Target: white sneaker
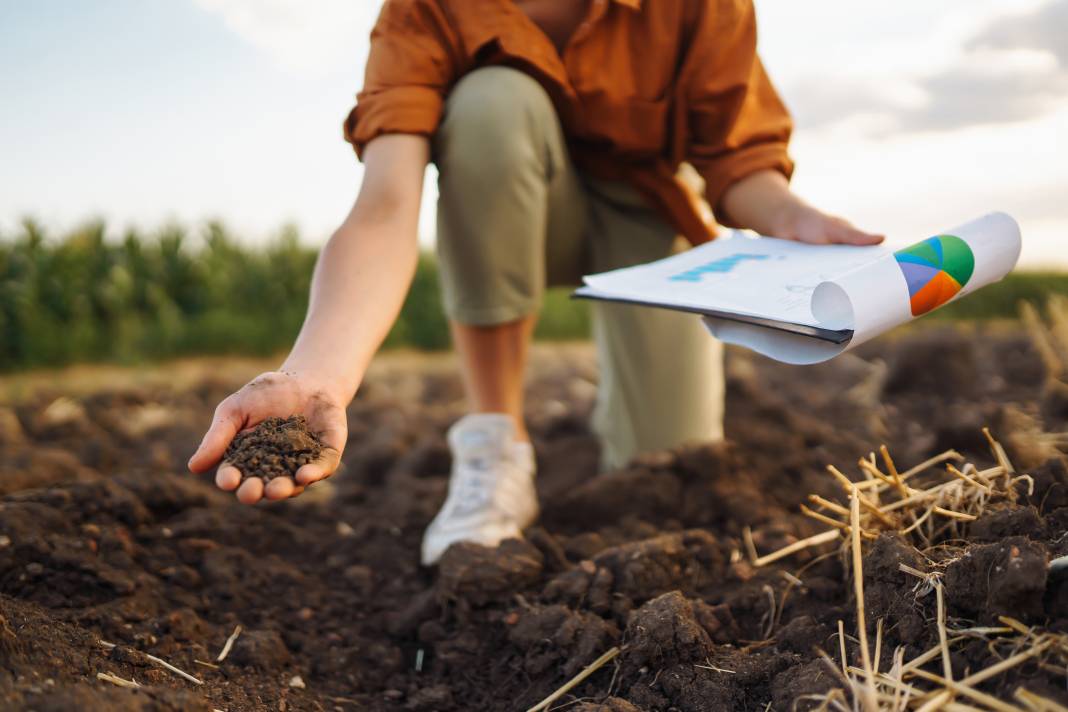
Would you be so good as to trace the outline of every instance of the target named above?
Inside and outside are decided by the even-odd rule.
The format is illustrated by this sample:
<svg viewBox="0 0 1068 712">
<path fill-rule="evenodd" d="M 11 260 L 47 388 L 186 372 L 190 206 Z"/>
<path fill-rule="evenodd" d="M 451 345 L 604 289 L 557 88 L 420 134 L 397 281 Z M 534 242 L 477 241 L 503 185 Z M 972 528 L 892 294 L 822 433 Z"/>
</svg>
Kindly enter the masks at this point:
<svg viewBox="0 0 1068 712">
<path fill-rule="evenodd" d="M 478 413 L 465 416 L 449 429 L 448 440 L 453 459 L 448 495 L 442 508 L 426 530 L 422 544 L 422 564 L 428 566 L 434 564 L 451 544 L 461 541 L 469 541 L 493 547 L 506 538 L 520 537 L 522 530 L 538 517 L 538 504 L 534 483 L 535 465 L 533 449 L 529 443 L 516 441 L 512 419 L 507 415 Z"/>
</svg>

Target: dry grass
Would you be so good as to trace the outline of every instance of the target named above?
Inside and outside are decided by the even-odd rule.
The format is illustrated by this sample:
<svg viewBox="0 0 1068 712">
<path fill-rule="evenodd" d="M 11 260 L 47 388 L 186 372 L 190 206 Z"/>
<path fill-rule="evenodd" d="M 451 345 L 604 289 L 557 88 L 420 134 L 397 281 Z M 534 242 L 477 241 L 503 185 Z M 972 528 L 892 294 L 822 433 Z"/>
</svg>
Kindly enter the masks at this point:
<svg viewBox="0 0 1068 712">
<path fill-rule="evenodd" d="M 993 504 L 1015 502 L 1021 490 L 1033 490 L 1032 477 L 1017 472 L 1000 443 L 984 428 L 996 466 L 980 470 L 951 450 L 902 472 L 885 447 L 858 462 L 863 479 L 854 482 L 832 465 L 827 470 L 849 497 L 849 507 L 812 494 L 802 512 L 832 529 L 762 557 L 750 546 L 750 559 L 754 566 L 762 566 L 813 546 L 837 541 L 852 566 L 861 667 L 849 666 L 844 623 L 839 621 L 839 663 L 823 653 L 823 659 L 842 684 L 826 694 L 805 696 L 818 710 L 843 712 L 964 711 L 970 710 L 1068 712 L 1064 707 L 1021 687 L 1010 704 L 978 689 L 978 685 L 1022 664 L 1030 662 L 1062 676 L 1068 671 L 1068 636 L 1026 626 L 1011 618 L 1001 618 L 1002 627 L 955 629 L 948 626 L 940 571 L 923 572 L 902 564 L 901 571 L 918 579 L 913 593 L 919 598 L 935 593 L 937 614 L 931 622 L 937 633 L 938 645 L 906 662 L 904 648 L 897 648 L 889 661 L 880 660 L 883 620 L 877 621 L 875 651 L 869 648 L 863 584 L 863 545 L 883 532 L 896 532 L 922 551 L 950 539 L 963 538 L 965 527 Z M 956 681 L 950 657 L 954 646 L 981 637 L 998 662 Z M 938 666 L 937 673 L 924 666 Z"/>
<path fill-rule="evenodd" d="M 1037 309 L 1029 302 L 1022 302 L 1020 306 L 1020 317 L 1034 345 L 1046 368 L 1048 378 L 1063 381 L 1068 377 L 1068 298 L 1062 295 L 1053 295 L 1047 300 L 1046 309 L 1049 320 L 1044 322 Z"/>
<path fill-rule="evenodd" d="M 622 650 L 618 647 L 612 647 L 552 693 L 537 704 L 527 710 L 527 712 L 539 712 L 549 709 L 554 702 L 595 672 L 619 655 Z"/>
<path fill-rule="evenodd" d="M 808 496 L 809 506 L 802 505 L 801 513 L 833 528 L 764 556 L 758 556 L 747 540 L 752 564 L 763 566 L 808 548 L 836 541 L 845 542 L 850 539 L 873 540 L 882 532 L 896 532 L 919 549 L 927 549 L 939 542 L 962 537 L 965 525 L 977 518 L 992 504 L 1016 502 L 1022 488 L 1033 492 L 1033 481 L 1030 475 L 1018 473 L 1008 458 L 1003 446 L 984 428 L 996 465 L 982 470 L 970 463 L 961 464 L 963 457 L 951 449 L 903 472 L 899 470 L 885 446 L 880 448 L 880 458 L 873 453 L 857 462 L 862 478 L 855 482 L 833 465 L 828 466 L 828 472 L 851 500 L 855 499 L 859 514 L 855 519 L 845 506 L 817 495 Z"/>
<path fill-rule="evenodd" d="M 1044 389 L 1047 394 L 1068 400 L 1068 297 L 1061 295 L 1053 295 L 1047 300 L 1046 309 L 1049 318 L 1044 322 L 1035 306 L 1028 302 L 1022 302 L 1020 306 L 1020 316 L 1033 345 L 1045 366 L 1046 378 Z M 1038 447 L 1047 449 L 1068 449 L 1068 433 L 1044 433 L 1039 429 L 1031 428 L 1039 431 L 1029 433 L 1030 438 Z"/>
<path fill-rule="evenodd" d="M 216 659 L 216 663 L 220 663 L 224 661 L 231 651 L 234 644 L 242 632 L 242 625 L 236 625 L 234 630 L 225 642 L 223 647 Z"/>
</svg>

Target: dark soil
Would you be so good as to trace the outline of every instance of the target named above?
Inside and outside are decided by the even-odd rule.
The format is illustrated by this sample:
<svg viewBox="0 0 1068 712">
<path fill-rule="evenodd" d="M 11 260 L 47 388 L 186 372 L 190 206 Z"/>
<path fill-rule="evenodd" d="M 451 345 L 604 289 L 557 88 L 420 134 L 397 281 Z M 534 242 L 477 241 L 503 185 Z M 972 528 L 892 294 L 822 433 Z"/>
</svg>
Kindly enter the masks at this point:
<svg viewBox="0 0 1068 712">
<path fill-rule="evenodd" d="M 1048 560 L 1068 553 L 1068 472 L 1063 455 L 1038 434 L 1068 431 L 1068 412 L 1052 407 L 1042 362 L 1021 334 L 925 330 L 878 342 L 823 366 L 791 369 L 736 350 L 728 355 L 728 442 L 645 456 L 623 471 L 597 475 L 597 444 L 587 425 L 597 375 L 588 349 L 544 348 L 533 358 L 528 414 L 538 456 L 542 519 L 524 541 L 453 547 L 434 571 L 418 566 L 419 537 L 445 496 L 450 461 L 444 433 L 465 407 L 459 383 L 445 363 L 417 368 L 387 361 L 367 382 L 349 410 L 349 437 L 342 472 L 290 501 L 247 507 L 182 469 L 219 400 L 240 384 L 207 380 L 194 389 L 134 388 L 75 399 L 43 394 L 0 412 L 0 710 L 394 710 L 398 711 L 527 710 L 615 645 L 623 652 L 556 703 L 587 712 L 810 709 L 806 697 L 841 685 L 815 651 L 838 652 L 837 620 L 856 632 L 849 563 L 815 549 L 758 570 L 748 564 L 741 534 L 748 525 L 762 554 L 820 530 L 797 509 L 810 492 L 834 499 L 841 493 L 823 469 L 830 462 L 844 469 L 885 441 L 903 468 L 953 446 L 982 468 L 992 462 L 979 428 L 989 424 L 1036 486 L 1013 506 L 999 505 L 963 530 L 963 537 L 921 553 L 903 538 L 887 534 L 866 548 L 864 575 L 870 640 L 883 618 L 883 670 L 901 645 L 908 659 L 936 644 L 935 599 L 899 568 L 942 569 L 951 626 L 994 625 L 1002 613 L 1051 631 L 1068 632 L 1068 574 L 1048 571 Z M 1008 700 L 1019 685 L 1067 705 L 1063 659 L 1031 663 L 983 683 L 981 690 Z M 978 639 L 955 647 L 951 663 L 958 680 L 1012 652 Z M 260 474 L 286 438 L 275 429 L 248 470 Z M 197 686 L 153 663 L 145 654 L 164 659 L 204 681 Z M 224 662 L 211 666 L 237 624 L 244 629 Z M 132 691 L 96 679 L 106 672 L 144 685 Z M 969 371 L 964 380 L 952 373 L 942 342 Z M 847 654 L 858 665 L 859 649 L 849 638 Z M 296 464 L 271 464 L 290 475 Z"/>
<path fill-rule="evenodd" d="M 313 461 L 321 454 L 322 446 L 318 436 L 309 431 L 304 416 L 294 415 L 287 418 L 273 417 L 265 420 L 252 429 L 238 434 L 225 452 L 224 460 L 233 465 L 241 472 L 243 479 L 256 476 L 268 482 L 277 477 L 293 477 L 300 467 Z"/>
</svg>

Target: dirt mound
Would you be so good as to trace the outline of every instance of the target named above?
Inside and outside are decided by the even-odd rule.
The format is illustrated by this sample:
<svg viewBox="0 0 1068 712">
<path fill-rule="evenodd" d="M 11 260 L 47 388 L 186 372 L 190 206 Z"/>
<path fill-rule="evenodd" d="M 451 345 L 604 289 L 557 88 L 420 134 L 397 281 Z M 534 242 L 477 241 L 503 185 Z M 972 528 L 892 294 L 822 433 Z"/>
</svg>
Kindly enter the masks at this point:
<svg viewBox="0 0 1068 712">
<path fill-rule="evenodd" d="M 998 616 L 1006 615 L 1026 620 L 1032 617 L 1041 617 L 1044 613 L 1043 597 L 1046 590 L 1048 571 L 1048 555 L 1046 546 L 1022 537 L 1011 537 L 1000 542 L 971 547 L 958 559 L 949 564 L 946 570 L 946 583 L 950 605 L 981 622 L 990 622 Z"/>
<path fill-rule="evenodd" d="M 923 606 L 917 603 L 914 591 L 916 580 L 903 575 L 901 565 L 925 572 L 926 564 L 922 554 L 896 534 L 883 534 L 874 543 L 863 561 L 865 600 L 869 614 L 875 620 L 881 619 L 894 622 L 893 640 L 904 642 L 922 639 L 928 626 Z"/>
<path fill-rule="evenodd" d="M 662 595 L 648 602 L 632 614 L 627 626 L 628 649 L 624 662 L 623 672 L 625 678 L 644 667 L 656 670 L 682 663 L 696 663 L 712 657 L 714 650 L 713 644 L 707 632 L 697 619 L 691 603 L 679 592 L 674 591 Z"/>
<path fill-rule="evenodd" d="M 1048 565 L 1068 552 L 1068 468 L 1052 434 L 1068 432 L 1068 414 L 1052 406 L 1040 362 L 1019 333 L 977 335 L 938 330 L 869 345 L 830 364 L 797 370 L 732 350 L 728 360 L 728 442 L 645 456 L 621 472 L 597 474 L 597 442 L 586 424 L 595 372 L 589 350 L 555 349 L 534 357 L 529 405 L 543 518 L 525 539 L 493 547 L 453 546 L 433 571 L 418 566 L 421 532 L 445 498 L 449 461 L 444 432 L 465 408 L 458 380 L 441 368 L 385 367 L 366 383 L 351 408 L 344 468 L 325 495 L 248 508 L 182 469 L 217 401 L 240 383 L 207 382 L 189 390 L 131 389 L 77 398 L 43 393 L 0 414 L 0 710 L 358 710 L 420 712 L 528 709 L 599 660 L 608 660 L 553 704 L 587 712 L 642 712 L 812 709 L 817 696 L 843 685 L 818 652 L 839 656 L 838 620 L 846 630 L 846 662 L 860 666 L 850 564 L 826 548 L 806 550 L 764 568 L 749 562 L 747 527 L 758 554 L 768 553 L 821 530 L 798 510 L 811 492 L 841 502 L 841 489 L 824 471 L 828 462 L 846 468 L 885 441 L 903 469 L 949 446 L 967 455 L 980 470 L 995 464 L 979 427 L 990 424 L 1009 451 L 1035 463 L 1013 502 L 1000 502 L 928 550 L 893 534 L 871 539 L 863 558 L 869 640 L 882 620 L 881 671 L 889 669 L 898 645 L 907 660 L 938 645 L 934 581 L 943 583 L 948 624 L 955 630 L 999 626 L 1005 614 L 1040 636 L 1068 632 L 1068 570 Z M 291 473 L 316 450 L 298 422 L 280 421 L 244 435 L 240 468 L 264 477 Z M 1050 647 L 1043 657 L 983 682 L 979 690 L 1009 700 L 1019 686 L 1067 705 L 1060 648 Z M 980 638 L 955 644 L 951 662 L 958 679 L 1050 638 L 1001 642 Z M 97 677 L 100 673 L 141 685 L 129 690 Z M 963 361 L 963 374 L 947 367 L 946 352 Z M 158 658 L 200 681 L 199 685 L 160 664 Z M 216 658 L 241 626 L 222 662 Z"/>
<path fill-rule="evenodd" d="M 252 429 L 238 434 L 225 452 L 224 461 L 236 467 L 244 478 L 258 477 L 268 482 L 277 477 L 293 477 L 300 467 L 313 461 L 321 454 L 322 444 L 318 437 L 309 431 L 304 416 L 295 415 L 288 418 L 268 418 Z"/>
<path fill-rule="evenodd" d="M 547 600 L 562 600 L 573 606 L 586 607 L 600 613 L 612 612 L 621 617 L 635 606 L 663 592 L 678 588 L 693 592 L 720 578 L 724 569 L 724 557 L 716 540 L 703 529 L 673 534 L 668 534 L 604 549 L 591 560 L 585 560 L 549 581 L 544 593 Z"/>
<path fill-rule="evenodd" d="M 440 561 L 439 591 L 444 598 L 457 603 L 471 605 L 481 605 L 494 600 L 507 600 L 515 593 L 537 582 L 543 569 L 543 558 L 539 550 L 525 541 L 512 539 L 504 541 L 499 547 L 487 547 L 472 543 L 462 542 L 449 548 Z"/>
</svg>

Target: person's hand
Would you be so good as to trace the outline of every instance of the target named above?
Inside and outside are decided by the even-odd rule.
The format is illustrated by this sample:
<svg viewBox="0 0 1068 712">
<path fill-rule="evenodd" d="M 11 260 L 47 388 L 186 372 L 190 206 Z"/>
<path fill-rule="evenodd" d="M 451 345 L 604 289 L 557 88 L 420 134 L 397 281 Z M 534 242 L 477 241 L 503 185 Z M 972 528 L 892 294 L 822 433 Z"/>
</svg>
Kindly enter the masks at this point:
<svg viewBox="0 0 1068 712">
<path fill-rule="evenodd" d="M 786 177 L 778 171 L 769 169 L 757 171 L 731 184 L 724 193 L 717 211 L 723 209 L 729 224 L 754 230 L 759 234 L 811 244 L 877 245 L 884 240 L 883 236 L 858 229 L 844 219 L 826 214 L 807 203 L 791 191 Z"/>
<path fill-rule="evenodd" d="M 811 244 L 841 244 L 863 246 L 877 245 L 885 240 L 883 235 L 871 233 L 858 229 L 845 219 L 826 214 L 813 207 L 798 201 L 789 203 L 780 209 L 780 214 L 775 217 L 771 234 L 776 237 Z"/>
<path fill-rule="evenodd" d="M 295 474 L 295 478 L 283 477 L 272 479 L 265 487 L 261 478 L 251 476 L 242 483 L 242 472 L 224 461 L 219 467 L 214 481 L 221 490 L 236 491 L 237 499 L 245 504 L 254 504 L 264 497 L 270 500 L 280 500 L 300 494 L 306 486 L 331 475 L 338 467 L 347 436 L 347 421 L 344 406 L 327 385 L 306 376 L 284 372 L 267 372 L 259 376 L 219 404 L 210 427 L 188 464 L 193 473 L 203 473 L 218 464 L 235 435 L 258 424 L 269 417 L 286 417 L 296 414 L 305 416 L 309 430 L 319 436 L 323 445 L 321 457 L 301 467 Z"/>
</svg>

